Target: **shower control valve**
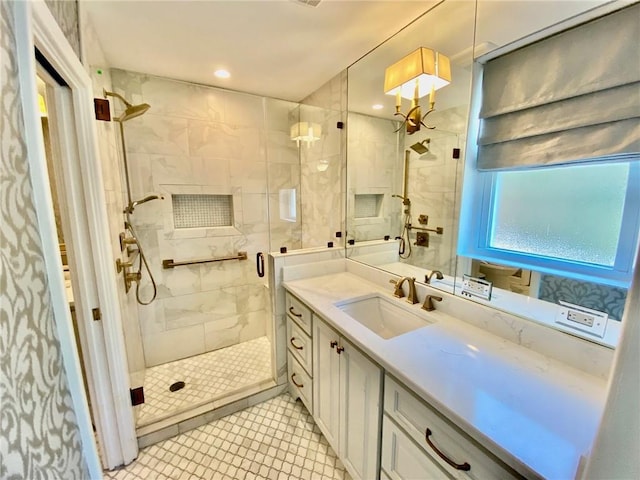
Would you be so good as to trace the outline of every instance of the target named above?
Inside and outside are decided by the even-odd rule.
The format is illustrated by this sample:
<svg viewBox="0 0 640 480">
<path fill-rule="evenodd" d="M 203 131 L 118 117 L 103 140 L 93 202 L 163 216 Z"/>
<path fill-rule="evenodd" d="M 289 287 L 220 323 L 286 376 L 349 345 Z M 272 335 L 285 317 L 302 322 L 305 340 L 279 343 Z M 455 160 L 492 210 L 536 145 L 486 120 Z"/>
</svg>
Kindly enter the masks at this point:
<svg viewBox="0 0 640 480">
<path fill-rule="evenodd" d="M 116 261 L 117 273 L 121 273 L 122 271 L 132 267 L 132 262 L 125 262 L 120 259 L 117 259 Z"/>
<path fill-rule="evenodd" d="M 119 235 L 119 239 L 120 247 L 121 251 L 124 251 L 128 244 L 129 245 L 133 245 L 137 244 L 137 239 L 134 237 L 126 237 L 126 234 L 122 231 Z"/>
</svg>

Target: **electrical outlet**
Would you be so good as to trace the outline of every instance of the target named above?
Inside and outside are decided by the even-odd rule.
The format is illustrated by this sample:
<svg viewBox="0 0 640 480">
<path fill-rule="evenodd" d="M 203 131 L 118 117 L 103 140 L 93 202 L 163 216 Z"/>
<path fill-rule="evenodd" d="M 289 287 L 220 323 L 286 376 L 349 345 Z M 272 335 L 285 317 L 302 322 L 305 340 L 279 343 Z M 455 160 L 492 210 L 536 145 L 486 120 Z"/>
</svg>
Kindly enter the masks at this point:
<svg viewBox="0 0 640 480">
<path fill-rule="evenodd" d="M 585 314 L 581 312 L 576 311 L 569 309 L 567 315 L 567 319 L 571 321 L 585 325 L 589 327 L 593 327 L 594 323 L 594 316 Z"/>
<path fill-rule="evenodd" d="M 605 332 L 608 319 L 608 314 L 603 312 L 572 304 L 560 300 L 555 322 L 602 338 Z"/>
<path fill-rule="evenodd" d="M 462 294 L 468 297 L 478 297 L 487 300 L 491 300 L 492 288 L 492 282 L 479 278 L 473 277 L 468 275 L 464 275 L 463 278 Z"/>
</svg>

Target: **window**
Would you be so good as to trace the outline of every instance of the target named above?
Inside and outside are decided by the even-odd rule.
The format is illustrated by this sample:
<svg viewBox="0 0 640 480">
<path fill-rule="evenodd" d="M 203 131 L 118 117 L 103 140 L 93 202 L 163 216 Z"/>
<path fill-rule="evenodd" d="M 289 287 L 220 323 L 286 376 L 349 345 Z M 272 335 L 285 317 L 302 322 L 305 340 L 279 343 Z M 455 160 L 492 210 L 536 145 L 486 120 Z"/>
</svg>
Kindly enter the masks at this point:
<svg viewBox="0 0 640 480">
<path fill-rule="evenodd" d="M 475 159 L 466 163 L 458 249 L 460 254 L 474 258 L 612 286 L 627 287 L 631 280 L 640 226 L 640 94 L 640 58 L 635 52 L 640 26 L 637 21 L 640 4 L 635 4 L 496 56 L 476 62 L 473 73 L 477 80 L 472 99 L 475 121 L 470 121 L 470 157 Z"/>
<path fill-rule="evenodd" d="M 474 219 L 465 239 L 461 243 L 461 255 L 510 264 L 579 279 L 596 281 L 617 286 L 629 286 L 640 221 L 640 159 L 632 162 L 577 164 L 508 171 L 478 172 L 476 196 L 471 212 L 467 212 L 466 219 Z"/>
</svg>

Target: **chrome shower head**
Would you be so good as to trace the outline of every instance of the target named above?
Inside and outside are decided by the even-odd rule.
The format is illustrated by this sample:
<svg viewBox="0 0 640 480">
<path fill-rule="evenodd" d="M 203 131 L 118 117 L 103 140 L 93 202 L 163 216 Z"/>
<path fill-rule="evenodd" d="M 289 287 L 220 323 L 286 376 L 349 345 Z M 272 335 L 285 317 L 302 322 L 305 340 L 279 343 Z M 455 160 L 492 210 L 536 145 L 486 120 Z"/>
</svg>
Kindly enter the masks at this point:
<svg viewBox="0 0 640 480">
<path fill-rule="evenodd" d="M 420 142 L 414 144 L 409 147 L 417 153 L 421 155 L 426 153 L 430 151 L 427 145 L 430 143 L 430 138 L 428 138 Z"/>
<path fill-rule="evenodd" d="M 121 123 L 126 121 L 137 117 L 143 114 L 150 108 L 149 104 L 145 103 L 137 105 L 133 105 L 129 102 L 121 95 L 115 92 L 111 92 L 103 90 L 105 97 L 112 96 L 117 98 L 121 100 L 126 106 L 125 111 L 118 117 L 113 119 L 116 121 Z"/>
</svg>

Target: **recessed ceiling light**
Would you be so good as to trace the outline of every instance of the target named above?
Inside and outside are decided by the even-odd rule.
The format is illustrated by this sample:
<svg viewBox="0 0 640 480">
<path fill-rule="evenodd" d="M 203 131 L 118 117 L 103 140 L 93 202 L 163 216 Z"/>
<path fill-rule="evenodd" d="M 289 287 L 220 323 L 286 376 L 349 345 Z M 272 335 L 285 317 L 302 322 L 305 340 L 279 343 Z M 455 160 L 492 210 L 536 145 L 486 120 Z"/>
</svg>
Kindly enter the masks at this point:
<svg viewBox="0 0 640 480">
<path fill-rule="evenodd" d="M 375 110 L 380 110 L 384 108 L 385 107 L 381 104 L 375 104 L 371 107 Z"/>
<path fill-rule="evenodd" d="M 230 72 L 224 69 L 219 69 L 214 72 L 214 75 L 218 78 L 224 79 L 229 78 L 230 78 L 231 75 Z"/>
</svg>

